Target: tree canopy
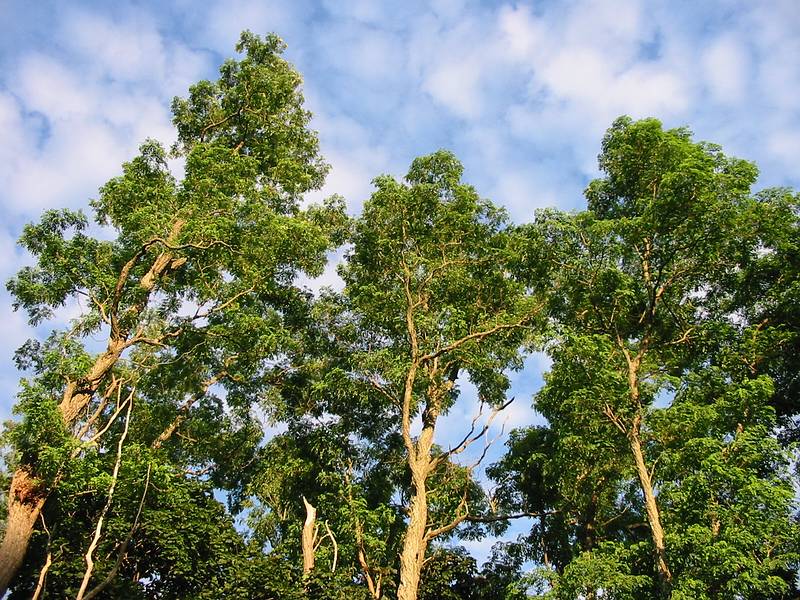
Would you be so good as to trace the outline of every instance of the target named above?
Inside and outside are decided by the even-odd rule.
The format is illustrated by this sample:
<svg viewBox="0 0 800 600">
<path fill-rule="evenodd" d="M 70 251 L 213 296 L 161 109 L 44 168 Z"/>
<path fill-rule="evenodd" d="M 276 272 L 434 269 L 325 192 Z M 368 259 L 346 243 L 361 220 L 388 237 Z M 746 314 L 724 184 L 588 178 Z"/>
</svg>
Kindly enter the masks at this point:
<svg viewBox="0 0 800 600">
<path fill-rule="evenodd" d="M 414 159 L 404 179 L 380 174 L 359 215 L 348 215 L 338 195 L 314 206 L 304 195 L 321 187 L 328 169 L 303 102 L 301 77 L 283 57 L 283 41 L 246 32 L 216 81 L 201 81 L 171 103 L 178 140 L 170 150 L 149 139 L 90 203 L 92 220 L 80 211 L 50 210 L 25 228 L 19 243 L 34 259 L 6 284 L 17 309 L 26 311 L 32 326 L 44 326 L 68 305 L 80 309 L 69 325 L 24 344 L 15 355 L 21 378 L 15 420 L 5 424 L 0 592 L 12 598 L 259 598 L 500 600 L 656 597 L 678 599 L 791 598 L 799 592 L 800 532 L 797 509 L 798 367 L 798 194 L 788 189 L 755 190 L 757 167 L 654 119 L 618 118 L 601 141 L 600 178 L 588 184 L 584 211 L 539 210 L 521 225 L 465 181 L 463 165 L 444 149 Z M 498 421 L 512 400 L 532 403 L 544 422 L 511 431 L 500 459 L 483 466 Z M 552 361 L 543 385 L 532 398 L 510 398 L 510 377 L 532 352 L 545 352 Z M 330 251 L 343 248 L 342 289 L 309 290 L 299 282 L 322 273 Z M 503 537 L 480 567 L 459 542 L 503 535 L 513 519 L 524 519 L 525 534 Z M 462 430 L 442 438 L 442 417 L 475 408 Z"/>
</svg>

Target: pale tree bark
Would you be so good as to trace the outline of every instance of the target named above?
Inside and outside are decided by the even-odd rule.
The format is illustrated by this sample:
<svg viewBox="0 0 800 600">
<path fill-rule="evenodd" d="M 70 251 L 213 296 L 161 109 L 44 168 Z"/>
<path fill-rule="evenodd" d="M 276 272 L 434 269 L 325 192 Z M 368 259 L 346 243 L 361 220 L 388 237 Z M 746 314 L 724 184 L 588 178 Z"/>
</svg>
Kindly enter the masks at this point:
<svg viewBox="0 0 800 600">
<path fill-rule="evenodd" d="M 123 446 L 129 430 L 130 418 L 133 401 L 134 390 L 132 390 L 127 400 L 127 411 L 124 429 L 118 443 L 116 460 L 114 466 L 112 474 L 112 481 L 107 496 L 107 500 L 98 518 L 93 537 L 85 555 L 86 567 L 78 593 L 75 600 L 82 600 L 86 591 L 94 569 L 94 559 L 93 554 L 99 542 L 101 536 L 105 518 L 112 504 L 114 494 L 118 480 L 119 471 L 122 460 L 122 454 Z"/>
<path fill-rule="evenodd" d="M 404 538 L 400 559 L 400 584 L 398 590 L 398 600 L 416 600 L 419 586 L 421 573 L 429 540 L 427 534 L 428 521 L 427 482 L 432 466 L 432 459 L 430 452 L 435 427 L 432 425 L 424 428 L 416 447 L 415 457 L 408 457 L 412 475 L 412 492 L 408 515 L 408 523 Z"/>
<path fill-rule="evenodd" d="M 44 494 L 39 488 L 39 484 L 25 469 L 18 469 L 13 476 L 8 496 L 6 529 L 2 545 L 0 545 L 0 597 L 4 595 L 11 581 L 22 564 L 35 523 L 39 516 L 45 500 Z"/>
<path fill-rule="evenodd" d="M 409 364 L 406 372 L 401 403 L 401 431 L 412 480 L 407 524 L 400 556 L 400 577 L 397 600 L 416 600 L 428 545 L 436 537 L 452 531 L 469 516 L 466 491 L 453 519 L 440 527 L 430 527 L 427 481 L 438 465 L 464 450 L 487 433 L 492 420 L 500 409 L 496 409 L 485 426 L 475 435 L 476 420 L 468 434 L 456 447 L 441 455 L 433 456 L 432 451 L 436 426 L 445 399 L 455 384 L 459 371 L 458 362 L 448 361 L 448 356 L 469 343 L 478 343 L 496 334 L 521 327 L 533 318 L 533 313 L 527 314 L 518 320 L 510 323 L 498 323 L 476 330 L 448 343 L 442 343 L 426 352 L 421 349 L 415 311 L 419 309 L 426 310 L 430 293 L 426 290 L 412 290 L 414 277 L 405 257 L 401 257 L 405 303 L 405 323 L 409 346 Z M 424 393 L 424 408 L 422 412 L 422 430 L 415 440 L 411 434 L 412 408 L 414 404 L 414 389 L 419 376 L 425 376 L 427 388 Z M 485 449 L 478 461 L 469 468 L 474 468 L 485 457 Z"/>
<path fill-rule="evenodd" d="M 121 269 L 109 306 L 104 309 L 104 319 L 110 326 L 110 333 L 105 351 L 96 358 L 92 366 L 82 379 L 68 382 L 58 408 L 65 427 L 72 431 L 80 417 L 113 369 L 125 350 L 136 343 L 136 337 L 121 327 L 120 317 L 134 318 L 143 312 L 159 279 L 171 270 L 181 266 L 186 260 L 182 258 L 175 259 L 173 251 L 169 249 L 176 241 L 186 222 L 180 218 L 173 222 L 171 230 L 166 240 L 156 239 L 147 242 Z M 31 534 L 49 492 L 32 476 L 29 466 L 22 465 L 14 472 L 8 495 L 8 512 L 6 529 L 0 549 L 0 597 L 3 597 L 24 560 Z M 119 305 L 131 271 L 144 256 L 149 248 L 157 243 L 166 247 L 153 261 L 138 283 L 142 299 L 120 314 Z"/>
<path fill-rule="evenodd" d="M 653 488 L 652 480 L 643 455 L 639 434 L 637 426 L 628 437 L 635 464 L 637 473 L 644 498 L 646 511 L 652 539 L 655 549 L 658 574 L 664 588 L 668 590 L 672 580 L 672 575 L 668 565 L 665 541 L 663 528 L 661 523 L 660 512 Z"/>
<path fill-rule="evenodd" d="M 302 500 L 306 510 L 306 516 L 302 531 L 301 542 L 303 558 L 303 572 L 305 576 L 313 570 L 315 561 L 316 523 L 316 508 L 312 505 L 303 496 Z"/>
<path fill-rule="evenodd" d="M 646 512 L 656 555 L 656 565 L 664 597 L 668 597 L 672 581 L 672 576 L 668 563 L 664 533 L 658 503 L 655 495 L 650 472 L 645 461 L 641 440 L 642 407 L 640 398 L 639 371 L 645 348 L 641 348 L 638 354 L 632 358 L 626 348 L 622 346 L 623 352 L 628 364 L 628 382 L 630 399 L 635 409 L 635 415 L 626 433 L 634 460 L 637 474 L 644 499 Z"/>
</svg>

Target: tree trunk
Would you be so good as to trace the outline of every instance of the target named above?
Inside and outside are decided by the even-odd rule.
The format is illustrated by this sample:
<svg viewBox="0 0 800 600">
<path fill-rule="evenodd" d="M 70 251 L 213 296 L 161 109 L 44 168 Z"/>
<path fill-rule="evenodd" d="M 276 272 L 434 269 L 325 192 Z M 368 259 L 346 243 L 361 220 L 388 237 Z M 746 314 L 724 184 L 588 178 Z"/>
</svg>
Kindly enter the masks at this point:
<svg viewBox="0 0 800 600">
<path fill-rule="evenodd" d="M 439 393 L 436 389 L 429 391 L 429 399 L 422 414 L 423 428 L 415 444 L 407 442 L 408 462 L 412 477 L 412 495 L 409 510 L 409 521 L 405 534 L 401 556 L 400 581 L 397 600 L 416 600 L 428 542 L 428 527 L 427 480 L 433 467 L 434 462 L 431 457 L 436 424 L 439 414 Z M 404 415 L 404 433 L 409 439 L 410 422 L 407 411 Z"/>
<path fill-rule="evenodd" d="M 427 548 L 426 532 L 428 516 L 427 493 L 426 485 L 427 468 L 417 462 L 412 468 L 413 492 L 409 509 L 409 521 L 405 534 L 403 547 L 400 559 L 400 584 L 398 590 L 398 600 L 416 600 L 419 586 L 421 573 Z"/>
<path fill-rule="evenodd" d="M 34 479 L 26 471 L 19 469 L 14 474 L 8 496 L 8 511 L 5 534 L 0 549 L 0 597 L 4 596 L 10 584 L 24 560 L 29 540 L 46 498 L 43 492 L 39 490 Z"/>
<path fill-rule="evenodd" d="M 662 587 L 662 593 L 667 597 L 671 583 L 672 575 L 668 566 L 663 530 L 660 518 L 660 513 L 653 489 L 651 478 L 643 454 L 639 435 L 638 426 L 630 432 L 629 439 L 640 484 L 644 497 L 646 510 L 652 538 L 656 552 L 657 568 Z"/>
<path fill-rule="evenodd" d="M 663 528 L 661 522 L 659 509 L 654 492 L 651 477 L 645 461 L 642 449 L 640 434 L 642 421 L 642 408 L 640 400 L 639 375 L 639 369 L 646 349 L 642 347 L 633 359 L 620 341 L 621 348 L 628 364 L 628 380 L 630 399 L 636 410 L 634 417 L 627 432 L 627 436 L 633 456 L 640 485 L 644 497 L 647 516 L 656 553 L 656 564 L 660 582 L 662 597 L 669 598 L 672 579 L 672 575 L 668 566 Z"/>
</svg>

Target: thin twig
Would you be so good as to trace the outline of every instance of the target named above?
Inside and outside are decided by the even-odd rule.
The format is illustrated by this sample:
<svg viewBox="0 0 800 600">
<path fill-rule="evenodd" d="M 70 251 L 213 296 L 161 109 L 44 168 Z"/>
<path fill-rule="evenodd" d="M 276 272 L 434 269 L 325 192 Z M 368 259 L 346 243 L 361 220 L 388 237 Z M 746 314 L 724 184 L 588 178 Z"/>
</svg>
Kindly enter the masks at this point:
<svg viewBox="0 0 800 600">
<path fill-rule="evenodd" d="M 35 590 L 31 600 L 38 600 L 43 591 L 45 579 L 48 571 L 52 563 L 52 554 L 50 549 L 51 539 L 51 534 L 45 523 L 44 515 L 40 513 L 43 528 L 47 534 L 48 538 L 47 545 L 47 553 L 46 560 L 40 572 Z"/>
</svg>

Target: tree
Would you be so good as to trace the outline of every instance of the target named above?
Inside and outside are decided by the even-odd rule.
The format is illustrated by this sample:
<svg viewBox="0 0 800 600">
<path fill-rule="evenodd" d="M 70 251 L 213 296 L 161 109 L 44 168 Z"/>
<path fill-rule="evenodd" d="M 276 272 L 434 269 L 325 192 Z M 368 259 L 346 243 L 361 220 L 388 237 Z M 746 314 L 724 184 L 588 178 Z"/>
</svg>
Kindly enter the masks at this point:
<svg viewBox="0 0 800 600">
<path fill-rule="evenodd" d="M 769 417 L 762 411 L 764 382 L 749 381 L 759 373 L 724 370 L 725 377 L 707 379 L 705 411 L 717 412 L 713 428 L 697 430 L 691 423 L 688 398 L 696 398 L 696 381 L 720 363 L 723 347 L 743 365 L 766 339 L 761 328 L 730 326 L 737 319 L 721 307 L 729 283 L 756 250 L 757 231 L 751 187 L 758 172 L 752 164 L 725 156 L 717 146 L 693 142 L 687 129 L 663 130 L 659 121 L 618 119 L 606 134 L 599 163 L 606 176 L 591 183 L 586 192 L 590 210 L 580 214 L 542 213 L 528 235 L 547 239 L 551 264 L 556 265 L 552 313 L 560 325 L 549 349 L 554 363 L 535 404 L 549 420 L 556 451 L 564 443 L 577 448 L 570 466 L 595 479 L 593 487 L 606 497 L 604 509 L 611 518 L 630 469 L 640 493 L 628 513 L 645 515 L 660 595 L 713 596 L 717 585 L 708 571 L 690 586 L 692 571 L 681 558 L 704 547 L 723 548 L 714 541 L 721 525 L 712 518 L 715 494 L 694 496 L 693 516 L 676 508 L 672 495 L 690 480 L 714 478 L 706 469 L 731 470 L 758 498 L 787 527 L 791 507 L 786 502 L 785 462 L 770 443 Z M 620 546 L 601 545 L 607 551 L 578 554 L 561 567 L 561 590 L 567 580 L 598 586 L 615 563 L 626 567 L 618 573 L 619 594 L 641 593 L 639 575 L 649 575 L 647 566 L 631 572 L 641 545 L 622 531 L 605 531 L 634 554 L 620 554 Z M 697 446 L 707 451 L 700 463 L 669 471 L 664 462 L 677 443 L 686 459 Z M 752 546 L 740 552 L 768 553 L 774 531 L 767 527 L 752 528 Z M 754 436 L 770 468 L 734 451 L 738 441 Z M 556 499 L 536 498 L 563 510 L 572 493 L 556 476 Z M 745 413 L 726 412 L 715 398 L 739 393 Z M 769 568 L 774 575 L 792 563 L 791 553 L 781 543 L 780 557 Z M 618 453 L 622 444 L 627 450 L 626 460 L 587 460 L 592 453 Z M 707 537 L 689 544 L 682 532 L 686 527 L 700 527 Z M 739 506 L 739 497 L 726 497 L 728 506 Z M 578 495 L 584 506 L 591 494 L 585 490 Z M 661 426 L 671 421 L 670 434 Z M 776 484 L 781 491 L 768 492 Z M 587 513 L 578 505 L 578 515 Z"/>
<path fill-rule="evenodd" d="M 0 552 L 0 595 L 5 591 L 24 559 L 31 533 L 48 499 L 93 453 L 92 446 L 107 444 L 102 433 L 110 430 L 130 389 L 134 424 L 140 413 L 150 418 L 138 424 L 138 440 L 181 468 L 201 464 L 210 468 L 214 484 L 236 476 L 203 441 L 186 445 L 174 435 L 180 429 L 195 426 L 207 433 L 228 431 L 218 390 L 223 390 L 234 430 L 251 428 L 249 407 L 254 391 L 270 383 L 275 364 L 291 343 L 292 318 L 306 301 L 292 285 L 297 272 L 319 273 L 343 213 L 340 204 L 300 211 L 297 202 L 304 192 L 320 187 L 327 168 L 318 155 L 317 135 L 308 129 L 309 113 L 303 109 L 299 74 L 279 56 L 285 46 L 275 35 L 261 39 L 246 31 L 236 48 L 245 57 L 223 63 L 218 82 L 202 81 L 191 88 L 188 99 L 175 99 L 173 109 L 178 139 L 171 155 L 185 159 L 185 173 L 179 182 L 169 173 L 166 151 L 155 141 L 144 143 L 138 156 L 124 165 L 122 175 L 109 181 L 92 204 L 96 220 L 117 234 L 110 242 L 87 234 L 88 221 L 80 212 L 49 210 L 38 224 L 27 226 L 20 242 L 37 260 L 7 283 L 17 308 L 26 309 L 34 326 L 50 317 L 56 308 L 81 297 L 87 308 L 68 331 L 54 333 L 44 344 L 29 343 L 19 353 L 20 366 L 32 368 L 32 378 L 23 380 L 17 412 L 22 418 L 7 434 L 16 451 L 9 493 L 5 534 Z M 95 352 L 89 338 L 103 333 L 104 349 Z"/>
<path fill-rule="evenodd" d="M 340 271 L 346 285 L 344 292 L 351 327 L 360 332 L 361 346 L 352 352 L 351 372 L 382 398 L 401 435 L 410 481 L 407 521 L 400 558 L 398 599 L 412 600 L 417 597 L 420 575 L 430 541 L 450 533 L 471 514 L 471 477 L 461 477 L 461 493 L 439 500 L 452 507 L 437 518 L 432 512 L 433 476 L 486 431 L 479 427 L 466 435 L 463 442 L 445 451 L 436 451 L 435 435 L 438 419 L 459 399 L 458 377 L 467 373 L 485 404 L 497 407 L 505 405 L 506 370 L 521 365 L 519 349 L 533 331 L 539 300 L 526 293 L 525 286 L 511 275 L 508 266 L 516 251 L 515 237 L 506 224 L 505 215 L 461 181 L 462 167 L 452 154 L 442 151 L 414 160 L 404 183 L 387 176 L 375 179 L 376 189 L 355 226 L 353 247 Z M 415 436 L 413 420 L 421 417 L 421 431 Z"/>
</svg>

